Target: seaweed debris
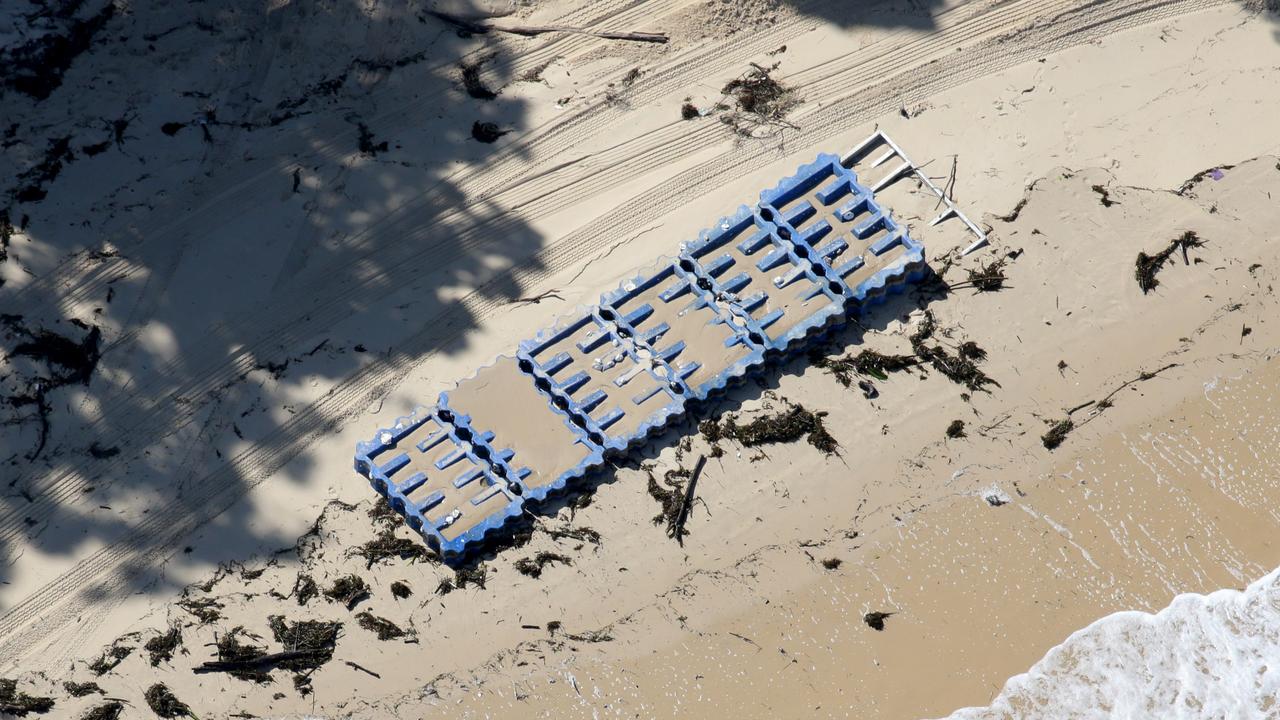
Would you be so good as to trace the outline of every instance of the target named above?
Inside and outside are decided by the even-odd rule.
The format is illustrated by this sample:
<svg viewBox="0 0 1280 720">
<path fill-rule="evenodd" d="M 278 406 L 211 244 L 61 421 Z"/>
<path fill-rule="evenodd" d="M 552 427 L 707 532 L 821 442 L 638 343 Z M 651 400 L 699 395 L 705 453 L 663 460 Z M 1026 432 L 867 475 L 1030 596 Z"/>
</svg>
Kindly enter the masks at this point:
<svg viewBox="0 0 1280 720">
<path fill-rule="evenodd" d="M 396 536 L 394 527 L 384 526 L 377 537 L 352 550 L 353 554 L 363 557 L 366 561 L 366 569 L 372 568 L 374 564 L 384 560 L 397 557 L 402 560 L 418 560 L 431 557 L 431 553 L 422 543 L 411 539 Z"/>
<path fill-rule="evenodd" d="M 19 717 L 23 717 L 30 713 L 45 713 L 54 707 L 54 701 L 52 697 L 33 696 L 17 690 L 17 680 L 0 677 L 0 714 L 9 714 Z"/>
<path fill-rule="evenodd" d="M 413 595 L 412 590 L 408 584 L 402 581 L 395 581 L 391 583 L 390 588 L 392 595 L 398 599 L 406 599 Z"/>
<path fill-rule="evenodd" d="M 269 616 L 268 621 L 275 640 L 283 646 L 285 653 L 295 653 L 295 657 L 284 659 L 278 662 L 278 666 L 295 671 L 313 670 L 331 660 L 343 624 L 335 621 L 319 621 L 309 620 L 293 622 L 286 622 L 282 615 Z"/>
<path fill-rule="evenodd" d="M 959 419 L 951 421 L 946 430 L 946 434 L 948 438 L 956 439 L 966 437 L 964 421 Z"/>
<path fill-rule="evenodd" d="M 150 656 L 150 663 L 152 667 L 157 667 L 160 662 L 167 662 L 172 660 L 174 653 L 183 641 L 180 629 L 175 626 L 168 630 L 149 639 L 143 646 Z"/>
<path fill-rule="evenodd" d="M 178 606 L 194 616 L 203 624 L 214 622 L 222 618 L 220 610 L 224 607 L 217 599 L 205 597 L 207 598 L 184 598 L 176 602 Z"/>
<path fill-rule="evenodd" d="M 681 119 L 686 121 L 694 119 L 700 116 L 700 112 L 696 106 L 689 102 L 685 102 L 681 107 Z"/>
<path fill-rule="evenodd" d="M 911 355 L 883 354 L 871 349 L 865 349 L 854 356 L 830 358 L 815 353 L 810 359 L 815 366 L 825 369 L 831 374 L 846 388 L 853 384 L 855 373 L 871 377 L 883 381 L 888 379 L 888 373 L 906 370 L 919 364 L 919 359 Z"/>
<path fill-rule="evenodd" d="M 168 719 L 182 717 L 195 717 L 188 705 L 178 699 L 164 683 L 155 683 L 146 690 L 144 697 L 148 705 L 157 716 Z"/>
<path fill-rule="evenodd" d="M 999 383 L 987 375 L 977 367 L 977 363 L 986 357 L 986 352 L 973 341 L 963 343 L 955 354 L 939 344 L 930 345 L 925 342 L 933 338 L 937 327 L 936 321 L 931 311 L 925 311 L 924 317 L 909 339 L 916 356 L 922 361 L 927 363 L 954 382 L 975 391 L 985 391 L 985 385 L 995 385 L 999 388 Z"/>
<path fill-rule="evenodd" d="M 1006 260 L 1002 258 L 988 264 L 982 265 L 975 269 L 969 269 L 967 281 L 969 285 L 979 292 L 992 292 L 1002 290 L 1007 279 L 1005 272 Z"/>
<path fill-rule="evenodd" d="M 822 565 L 825 569 L 833 571 L 839 568 L 843 563 L 842 559 L 833 557 L 825 559 L 821 562 Z"/>
<path fill-rule="evenodd" d="M 474 585 L 484 590 L 487 577 L 487 570 L 482 563 L 473 567 L 463 568 L 457 569 L 455 573 L 455 581 L 457 589 L 464 589 L 469 585 Z"/>
<path fill-rule="evenodd" d="M 1144 252 L 1139 252 L 1135 265 L 1135 278 L 1144 295 L 1159 285 L 1156 275 L 1176 251 L 1181 250 L 1185 264 L 1190 264 L 1187 253 L 1188 249 L 1202 247 L 1206 242 L 1200 239 L 1196 232 L 1188 230 L 1179 237 L 1171 241 L 1167 247 L 1154 255 L 1149 255 Z"/>
<path fill-rule="evenodd" d="M 119 700 L 111 700 L 99 705 L 94 706 L 81 715 L 80 720 L 118 720 L 123 712 L 124 706 Z"/>
<path fill-rule="evenodd" d="M 493 143 L 511 131 L 501 129 L 497 123 L 486 121 L 475 121 L 471 129 L 471 134 L 472 138 L 482 143 L 489 144 Z"/>
<path fill-rule="evenodd" d="M 826 455 L 837 454 L 839 445 L 826 429 L 824 421 L 825 412 L 811 412 L 801 405 L 788 403 L 788 407 L 778 412 L 758 417 L 745 425 L 738 425 L 736 417 L 731 415 L 721 422 L 714 434 L 738 442 L 746 448 L 765 444 L 788 443 L 803 439 Z"/>
<path fill-rule="evenodd" d="M 122 645 L 118 641 L 106 650 L 93 662 L 88 667 L 95 675 L 100 676 L 105 674 L 116 668 L 120 663 L 132 653 L 134 649 L 132 646 Z"/>
<path fill-rule="evenodd" d="M 349 610 L 362 600 L 371 596 L 367 583 L 359 576 L 350 574 L 337 579 L 332 586 L 324 590 L 323 594 L 330 600 L 344 604 Z"/>
<path fill-rule="evenodd" d="M 218 662 L 225 666 L 224 670 L 232 676 L 244 680 L 262 683 L 270 682 L 269 667 L 264 667 L 260 661 L 267 656 L 266 648 L 260 646 L 241 642 L 240 636 L 250 637 L 242 626 L 235 626 L 220 636 L 215 644 L 217 651 Z"/>
<path fill-rule="evenodd" d="M 1057 421 L 1051 422 L 1048 431 L 1041 436 L 1042 445 L 1047 449 L 1052 450 L 1060 446 L 1070 432 L 1075 429 L 1075 422 L 1068 417 Z"/>
<path fill-rule="evenodd" d="M 462 81 L 467 94 L 473 98 L 483 100 L 494 100 L 499 94 L 486 87 L 480 77 L 480 72 L 483 65 L 494 57 L 490 55 L 481 58 L 473 63 L 464 63 L 460 65 Z"/>
<path fill-rule="evenodd" d="M 104 694 L 103 689 L 95 682 L 89 681 L 85 682 L 63 681 L 63 687 L 72 697 L 83 697 L 93 693 Z"/>
<path fill-rule="evenodd" d="M 525 576 L 539 578 L 547 565 L 558 563 L 565 565 L 572 565 L 571 559 L 565 555 L 541 550 L 532 557 L 519 560 L 514 564 L 515 569 Z"/>
<path fill-rule="evenodd" d="M 407 634 L 403 629 L 388 619 L 374 615 L 368 611 L 364 611 L 356 615 L 359 626 L 364 629 L 376 633 L 379 640 L 385 641 L 403 637 Z"/>
<path fill-rule="evenodd" d="M 732 98 L 737 108 L 721 116 L 721 121 L 732 128 L 737 135 L 752 137 L 759 128 L 771 128 L 796 127 L 784 119 L 802 101 L 794 90 L 784 85 L 772 76 L 779 64 L 775 64 L 767 68 L 751 62 L 751 68 L 742 75 L 726 84 L 721 90 L 725 99 Z M 722 100 L 718 107 L 726 109 Z"/>
<path fill-rule="evenodd" d="M 319 594 L 319 589 L 316 582 L 309 574 L 303 573 L 299 573 L 295 581 L 293 593 L 298 605 L 303 606 Z"/>
<path fill-rule="evenodd" d="M 896 613 L 888 612 L 873 611 L 865 614 L 864 619 L 865 624 L 877 631 L 884 631 L 884 621 Z"/>
</svg>

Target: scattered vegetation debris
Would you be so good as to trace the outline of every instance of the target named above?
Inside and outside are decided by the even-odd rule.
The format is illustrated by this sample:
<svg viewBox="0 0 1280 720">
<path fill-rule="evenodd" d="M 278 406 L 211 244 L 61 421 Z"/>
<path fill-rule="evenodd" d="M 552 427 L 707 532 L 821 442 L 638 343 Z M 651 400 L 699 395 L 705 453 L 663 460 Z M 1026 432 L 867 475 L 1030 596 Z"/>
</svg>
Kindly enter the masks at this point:
<svg viewBox="0 0 1280 720">
<path fill-rule="evenodd" d="M 670 39 L 661 33 L 614 31 L 601 31 L 584 28 L 558 25 L 538 26 L 495 26 L 428 9 L 427 13 L 455 27 L 461 33 L 481 35 L 491 32 L 502 32 L 530 37 L 548 33 L 559 32 L 588 35 L 600 38 L 664 44 Z"/>
<path fill-rule="evenodd" d="M 832 375 L 845 387 L 850 387 L 853 383 L 855 373 L 871 377 L 883 381 L 888 379 L 888 373 L 904 370 L 916 366 L 920 361 L 912 355 L 887 355 L 866 348 L 854 356 L 831 358 L 815 354 L 811 359 L 815 366 L 826 369 Z"/>
<path fill-rule="evenodd" d="M 455 586 L 452 579 L 446 577 L 439 582 L 436 589 L 436 595 L 445 595 L 454 590 Z"/>
<path fill-rule="evenodd" d="M 63 687 L 72 697 L 83 697 L 93 693 L 104 694 L 102 688 L 95 682 L 89 681 L 85 682 L 63 681 Z"/>
<path fill-rule="evenodd" d="M 681 118 L 684 120 L 691 120 L 700 117 L 701 113 L 695 105 L 689 102 L 685 102 L 681 107 Z"/>
<path fill-rule="evenodd" d="M 368 517 L 376 524 L 393 527 L 399 526 L 401 522 L 401 517 L 384 498 L 379 497 L 374 502 L 367 512 Z"/>
<path fill-rule="evenodd" d="M 120 453 L 118 446 L 104 447 L 95 441 L 89 448 L 89 454 L 96 459 L 107 459 L 115 456 Z"/>
<path fill-rule="evenodd" d="M 778 129 L 796 127 L 784 119 L 801 101 L 796 92 L 781 83 L 772 76 L 779 62 L 767 68 L 751 62 L 751 67 L 747 72 L 726 84 L 721 90 L 725 99 L 733 98 L 735 108 L 721 116 L 721 121 L 733 128 L 736 134 L 749 137 L 754 136 L 762 128 Z M 723 101 L 717 107 L 728 110 Z"/>
<path fill-rule="evenodd" d="M 331 600 L 344 604 L 349 610 L 362 600 L 370 596 L 369 588 L 362 577 L 352 574 L 340 578 L 329 588 L 322 593 Z"/>
<path fill-rule="evenodd" d="M 421 560 L 432 555 L 420 541 L 396 536 L 394 527 L 387 525 L 382 528 L 377 537 L 356 548 L 351 552 L 362 557 L 366 560 L 366 569 L 372 568 L 375 563 L 392 558 L 398 558 L 402 560 Z"/>
<path fill-rule="evenodd" d="M 660 512 L 653 517 L 652 522 L 656 525 L 665 525 L 668 531 L 668 536 L 673 538 L 676 520 L 678 519 L 681 505 L 689 479 L 692 475 L 692 471 L 681 468 L 665 471 L 661 485 L 652 472 L 648 471 L 648 493 L 660 504 Z M 715 425 L 714 421 L 707 421 Z"/>
<path fill-rule="evenodd" d="M 77 57 L 89 49 L 95 37 L 118 11 L 114 3 L 106 3 L 98 12 L 85 18 L 72 21 L 57 31 L 40 34 L 23 44 L 5 48 L 3 55 L 5 68 L 0 78 L 4 85 L 39 101 L 45 100 L 61 85 L 64 73 L 69 69 Z M 44 9 L 32 16 L 37 17 L 52 14 L 61 20 L 67 20 L 80 4 Z"/>
<path fill-rule="evenodd" d="M 834 571 L 840 567 L 843 563 L 842 559 L 833 557 L 825 559 L 820 562 L 825 569 Z"/>
<path fill-rule="evenodd" d="M 1094 192 L 1100 195 L 1100 202 L 1105 207 L 1110 207 L 1119 203 L 1110 198 L 1108 189 L 1102 185 L 1093 185 L 1091 189 Z"/>
<path fill-rule="evenodd" d="M 80 720 L 118 720 L 123 713 L 124 705 L 119 700 L 111 700 L 104 703 L 94 706 L 81 715 Z"/>
<path fill-rule="evenodd" d="M 1049 430 L 1041 437 L 1042 443 L 1046 449 L 1052 450 L 1060 446 L 1070 432 L 1079 426 L 1094 419 L 1113 406 L 1113 398 L 1122 390 L 1139 382 L 1144 382 L 1171 368 L 1177 367 L 1178 363 L 1169 363 L 1153 371 L 1141 371 L 1138 376 L 1123 383 L 1114 389 L 1100 400 L 1095 401 L 1091 400 L 1076 406 L 1068 410 L 1066 418 L 1051 422 Z M 1075 422 L 1072 417 L 1075 413 L 1093 406 L 1092 413 L 1079 423 Z"/>
<path fill-rule="evenodd" d="M 202 625 L 214 622 L 222 618 L 220 610 L 224 607 L 217 599 L 205 597 L 207 598 L 184 598 L 178 601 L 177 605 L 197 618 Z"/>
<path fill-rule="evenodd" d="M 985 385 L 996 385 L 1000 384 L 980 370 L 976 364 L 986 357 L 985 351 L 972 341 L 963 343 L 955 355 L 939 344 L 929 345 L 926 341 L 932 339 L 936 330 L 936 321 L 931 311 L 925 311 L 924 317 L 909 339 L 916 355 L 921 361 L 926 362 L 954 382 L 974 391 L 985 390 Z"/>
<path fill-rule="evenodd" d="M 1139 253 L 1136 260 L 1135 277 L 1142 292 L 1146 294 L 1159 285 L 1156 275 L 1175 252 L 1181 250 L 1185 264 L 1190 264 L 1187 255 L 1188 248 L 1198 248 L 1205 245 L 1205 241 L 1200 239 L 1196 232 L 1188 230 L 1180 237 L 1170 242 L 1169 246 L 1154 255 L 1149 255 L 1144 252 Z"/>
<path fill-rule="evenodd" d="M 543 75 L 548 68 L 560 58 L 555 57 L 529 69 L 522 73 L 517 79 L 520 82 L 540 82 L 544 80 Z"/>
<path fill-rule="evenodd" d="M 875 611 L 864 614 L 864 621 L 868 626 L 877 631 L 883 631 L 885 626 L 885 620 L 896 613 Z"/>
<path fill-rule="evenodd" d="M 216 642 L 218 668 L 230 675 L 239 679 L 262 683 L 270 682 L 269 665 L 259 662 L 267 656 L 266 648 L 258 645 L 241 642 L 240 638 L 249 636 L 242 626 L 236 626 L 221 635 Z M 204 663 L 195 670 L 202 673 L 212 663 Z"/>
<path fill-rule="evenodd" d="M 949 424 L 946 430 L 946 434 L 948 438 L 956 439 L 966 437 L 965 428 L 965 424 L 963 420 L 956 419 Z"/>
<path fill-rule="evenodd" d="M 460 67 L 463 85 L 468 95 L 473 98 L 487 101 L 494 99 L 499 95 L 486 87 L 481 79 L 480 74 L 483 65 L 494 57 L 493 55 L 486 55 L 472 63 L 462 63 Z"/>
<path fill-rule="evenodd" d="M 1233 169 L 1235 165 L 1230 164 L 1217 166 L 1203 170 L 1197 173 L 1185 182 L 1180 187 L 1176 194 L 1185 196 L 1208 177 L 1212 177 L 1216 180 L 1223 176 L 1223 171 Z"/>
<path fill-rule="evenodd" d="M 549 633 L 553 635 L 562 628 L 562 622 L 557 620 L 553 621 L 549 621 L 546 625 L 546 628 Z"/>
<path fill-rule="evenodd" d="M 17 681 L 13 679 L 0 678 L 0 714 L 7 714 L 19 717 L 23 717 L 30 713 L 45 713 L 54 707 L 54 700 L 50 697 L 33 696 L 17 690 Z"/>
<path fill-rule="evenodd" d="M 559 528 L 553 527 L 546 528 L 546 532 L 554 539 L 569 539 L 596 545 L 601 544 L 601 536 L 599 532 L 589 527 L 583 526 Z M 587 502 L 572 507 L 584 507 L 589 504 L 590 495 L 583 494 L 580 498 L 588 498 Z"/>
<path fill-rule="evenodd" d="M 482 564 L 478 564 L 472 567 L 466 567 L 457 569 L 455 573 L 455 583 L 457 589 L 464 589 L 469 585 L 475 585 L 481 589 L 485 589 L 485 584 L 487 577 L 487 568 Z"/>
<path fill-rule="evenodd" d="M 597 631 L 588 631 L 580 633 L 566 633 L 562 636 L 569 640 L 580 642 L 595 643 L 612 641 L 615 638 L 606 630 L 599 630 Z"/>
<path fill-rule="evenodd" d="M 160 662 L 168 662 L 173 659 L 174 652 L 181 646 L 183 639 L 179 627 L 173 626 L 166 631 L 149 639 L 143 646 L 150 656 L 151 667 L 157 667 Z"/>
<path fill-rule="evenodd" d="M 195 717 L 188 705 L 178 699 L 164 683 L 155 683 L 146 690 L 144 697 L 148 705 L 157 716 L 168 719 L 183 717 Z"/>
<path fill-rule="evenodd" d="M 1002 258 L 991 263 L 980 266 L 976 269 L 968 269 L 968 284 L 979 292 L 994 292 L 1003 289 L 1007 278 L 1005 272 L 1006 260 Z"/>
<path fill-rule="evenodd" d="M 475 121 L 471 129 L 471 134 L 472 138 L 482 143 L 489 144 L 494 142 L 511 131 L 501 129 L 499 125 L 493 122 L 481 121 Z"/>
<path fill-rule="evenodd" d="M 550 564 L 559 563 L 565 565 L 572 565 L 571 558 L 561 554 L 545 551 L 540 551 L 530 558 L 524 558 L 517 561 L 514 565 L 515 569 L 524 575 L 534 578 L 540 577 L 545 567 Z"/>
<path fill-rule="evenodd" d="M 985 501 L 992 507 L 1000 507 L 1008 503 L 1010 501 L 1004 496 L 997 492 L 991 492 L 984 496 Z"/>
<path fill-rule="evenodd" d="M 641 77 L 643 73 L 639 67 L 634 67 L 627 72 L 622 78 L 621 83 L 624 87 L 628 87 L 632 85 Z"/>
<path fill-rule="evenodd" d="M 293 595 L 298 605 L 305 606 L 308 602 L 319 594 L 319 589 L 316 582 L 309 574 L 303 573 L 298 573 L 293 590 Z"/>
<path fill-rule="evenodd" d="M 357 621 L 361 628 L 375 633 L 379 640 L 385 641 L 403 637 L 406 633 L 403 629 L 388 619 L 374 615 L 368 611 L 364 611 L 356 615 Z"/>
<path fill-rule="evenodd" d="M 1263 265 L 1259 263 L 1253 263 L 1248 267 L 1248 271 L 1251 275 L 1255 274 L 1257 270 L 1263 267 Z"/>
<path fill-rule="evenodd" d="M 358 136 L 358 148 L 361 153 L 368 156 L 375 157 L 378 153 L 386 152 L 389 148 L 388 142 L 384 141 L 375 143 L 373 133 L 363 121 L 357 122 Z"/>
<path fill-rule="evenodd" d="M 1242 325 L 1241 334 L 1241 340 L 1246 337 L 1253 333 L 1253 329 L 1246 325 Z"/>
<path fill-rule="evenodd" d="M 120 644 L 118 640 L 87 667 L 96 675 L 101 676 L 113 670 L 134 651 L 134 647 Z"/>
<path fill-rule="evenodd" d="M 281 655 L 292 655 L 278 659 L 277 666 L 296 671 L 314 670 L 331 660 L 342 626 L 341 622 L 307 620 L 288 623 L 282 616 L 275 615 L 267 619 L 275 640 L 281 644 L 284 651 Z"/>
<path fill-rule="evenodd" d="M 1060 446 L 1070 432 L 1075 429 L 1075 423 L 1069 418 L 1065 418 L 1051 423 L 1048 431 L 1041 436 L 1042 445 L 1047 449 L 1052 450 Z"/>
<path fill-rule="evenodd" d="M 735 416 L 731 415 L 722 421 L 714 432 L 717 437 L 736 441 L 745 447 L 752 447 L 757 445 L 795 442 L 803 438 L 826 455 L 837 454 L 839 445 L 826 429 L 824 421 L 825 412 L 811 412 L 800 405 L 787 402 L 787 407 L 780 411 L 758 417 L 745 425 L 739 425 Z"/>
<path fill-rule="evenodd" d="M 393 596 L 399 599 L 408 599 L 413 593 L 409 585 L 402 581 L 394 581 L 390 586 L 390 590 Z"/>
</svg>

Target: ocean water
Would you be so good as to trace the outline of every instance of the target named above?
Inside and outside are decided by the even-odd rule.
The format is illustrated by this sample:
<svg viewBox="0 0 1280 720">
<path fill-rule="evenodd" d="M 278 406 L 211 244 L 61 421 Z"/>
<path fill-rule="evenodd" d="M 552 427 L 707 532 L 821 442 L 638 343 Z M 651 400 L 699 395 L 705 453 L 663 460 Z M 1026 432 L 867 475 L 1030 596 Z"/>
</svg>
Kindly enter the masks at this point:
<svg viewBox="0 0 1280 720">
<path fill-rule="evenodd" d="M 1176 597 L 1169 606 L 1154 614 L 1134 611 L 1111 614 L 1078 631 L 1050 651 L 1026 673 L 1011 678 L 989 707 L 960 709 L 948 717 L 952 720 L 968 720 L 1002 718 L 1107 719 L 1280 719 L 1280 572 L 1279 568 L 1242 590 L 1224 589 L 1207 595 L 1186 594 Z"/>
</svg>

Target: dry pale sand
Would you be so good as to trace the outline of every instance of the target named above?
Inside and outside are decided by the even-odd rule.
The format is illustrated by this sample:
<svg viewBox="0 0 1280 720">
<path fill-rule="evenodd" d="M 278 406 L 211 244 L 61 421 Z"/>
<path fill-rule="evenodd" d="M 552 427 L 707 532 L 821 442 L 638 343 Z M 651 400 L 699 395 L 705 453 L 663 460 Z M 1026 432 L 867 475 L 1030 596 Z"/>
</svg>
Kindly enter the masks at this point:
<svg viewBox="0 0 1280 720">
<path fill-rule="evenodd" d="M 525 2 L 497 21 L 669 32 L 669 45 L 635 45 L 577 35 L 459 37 L 411 2 L 241 3 L 206 8 L 118 6 L 43 100 L 6 88 L 2 171 L 12 227 L 0 268 L 4 352 L 0 522 L 0 670 L 69 718 L 108 700 L 70 697 L 61 682 L 94 680 L 132 716 L 150 717 L 143 691 L 163 681 L 201 717 L 721 717 L 933 717 L 987 703 L 1074 631 L 1119 610 L 1158 611 L 1180 593 L 1242 588 L 1280 566 L 1280 447 L 1276 446 L 1280 181 L 1280 20 L 1251 3 L 1205 0 L 884 2 L 853 10 L 835 2 Z M 951 264 L 966 235 L 956 222 L 928 229 L 930 203 L 901 183 L 884 195 L 924 242 L 951 293 L 914 293 L 879 308 L 826 349 L 831 357 L 866 347 L 901 354 L 930 311 L 942 345 L 977 342 L 994 385 L 969 390 L 934 371 L 893 373 L 871 401 L 804 359 L 735 392 L 719 410 L 751 417 L 793 403 L 823 412 L 840 454 L 826 457 L 805 442 L 727 450 L 707 464 L 683 547 L 650 521 L 660 508 L 647 487 L 711 449 L 691 424 L 674 429 L 537 527 L 524 544 L 492 553 L 474 570 L 485 582 L 440 592 L 455 572 L 430 561 L 368 561 L 352 552 L 379 532 L 370 491 L 350 469 L 354 443 L 666 252 L 820 151 L 842 152 L 881 126 L 942 181 L 955 169 L 956 200 L 991 228 L 991 247 Z M 334 657 L 297 686 L 285 669 L 263 682 L 192 672 L 237 625 L 274 651 L 268 616 L 343 622 Z M 739 137 L 715 117 L 680 120 L 682 102 L 709 111 L 749 61 L 766 64 L 804 100 L 785 120 Z M 103 350 L 91 375 L 39 395 L 40 364 L 16 349 L 42 327 L 77 341 L 99 327 Z M 350 572 L 367 580 L 371 595 L 351 609 L 320 596 L 298 603 L 300 573 L 326 587 Z M 1148 295 L 1134 281 L 1135 256 L 1159 251 L 1190 229 L 1206 244 L 1172 256 Z M 1034 694 L 999 698 L 991 716 L 1073 714 L 1047 683 Z M 962 285 L 968 270 L 1004 259 L 1008 287 L 983 294 Z M 169 626 L 183 638 L 172 659 L 152 658 L 142 645 Z M 496 98 L 468 96 L 458 63 L 482 61 L 477 76 Z M 563 556 L 534 579 L 514 566 L 542 552 Z M 1053 451 L 1040 438 L 1071 411 L 1075 427 Z M 16 43 L 71 22 L 52 15 L 31 20 Z M 365 611 L 405 631 L 384 641 L 359 621 Z M 470 138 L 478 120 L 512 131 L 490 145 Z M 1274 714 L 1243 686 L 1239 717 Z M 91 666 L 113 648 L 131 649 L 113 668 Z M 192 599 L 218 612 L 206 623 L 190 611 Z M 877 632 L 863 621 L 871 611 L 891 613 Z M 74 19 L 105 12 L 86 2 Z M 1173 714 L 1157 700 L 1145 714 Z"/>
</svg>

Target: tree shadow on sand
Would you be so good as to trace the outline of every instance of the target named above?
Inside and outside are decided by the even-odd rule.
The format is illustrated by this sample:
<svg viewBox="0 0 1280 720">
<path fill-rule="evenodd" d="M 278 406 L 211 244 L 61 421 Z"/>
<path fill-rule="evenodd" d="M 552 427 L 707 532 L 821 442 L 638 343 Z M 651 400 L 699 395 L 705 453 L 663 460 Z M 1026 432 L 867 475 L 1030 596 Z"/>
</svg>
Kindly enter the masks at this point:
<svg viewBox="0 0 1280 720">
<path fill-rule="evenodd" d="M 0 461 L 6 469 L 0 492 L 0 583 L 36 581 L 41 589 L 0 601 L 0 645 L 17 652 L 43 632 L 31 619 L 72 595 L 78 603 L 120 599 L 157 580 L 153 570 L 210 520 L 219 542 L 189 550 L 193 558 L 217 559 L 295 540 L 260 519 L 269 509 L 236 504 L 251 488 L 279 470 L 294 481 L 350 469 L 313 467 L 300 450 L 380 395 L 426 353 L 459 351 L 459 338 L 490 310 L 520 298 L 522 273 L 537 272 L 544 237 L 497 201 L 475 198 L 486 166 L 513 168 L 523 163 L 521 146 L 472 133 L 483 122 L 503 133 L 525 125 L 528 109 L 518 94 L 500 90 L 528 64 L 491 39 L 469 37 L 400 3 L 368 13 L 362 3 L 315 6 L 244 1 L 197 8 L 179 5 L 144 13 L 91 2 L 63 17 L 33 4 L 29 33 L 3 77 L 0 93 L 11 112 L 0 157 L 0 230 L 4 231 L 0 278 Z M 49 572 L 20 559 L 26 554 L 75 558 Z M 473 73 L 488 95 L 462 78 L 467 66 Z"/>
</svg>

